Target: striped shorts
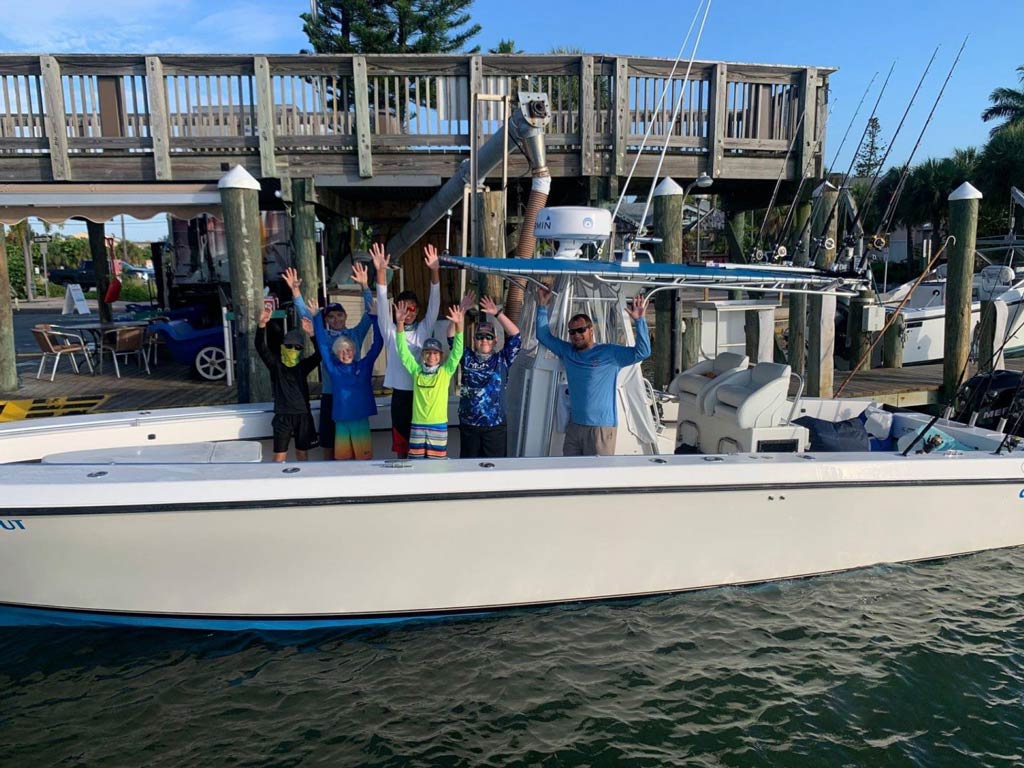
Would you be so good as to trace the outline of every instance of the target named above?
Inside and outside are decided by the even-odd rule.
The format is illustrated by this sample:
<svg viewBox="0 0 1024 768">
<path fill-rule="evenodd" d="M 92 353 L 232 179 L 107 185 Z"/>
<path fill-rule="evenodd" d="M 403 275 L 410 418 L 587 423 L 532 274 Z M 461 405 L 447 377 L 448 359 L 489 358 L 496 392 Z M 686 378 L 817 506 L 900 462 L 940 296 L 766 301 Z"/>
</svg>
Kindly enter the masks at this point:
<svg viewBox="0 0 1024 768">
<path fill-rule="evenodd" d="M 420 424 L 412 423 L 411 428 L 409 446 L 409 458 L 447 459 L 448 426 L 446 423 L 436 424 Z"/>
</svg>

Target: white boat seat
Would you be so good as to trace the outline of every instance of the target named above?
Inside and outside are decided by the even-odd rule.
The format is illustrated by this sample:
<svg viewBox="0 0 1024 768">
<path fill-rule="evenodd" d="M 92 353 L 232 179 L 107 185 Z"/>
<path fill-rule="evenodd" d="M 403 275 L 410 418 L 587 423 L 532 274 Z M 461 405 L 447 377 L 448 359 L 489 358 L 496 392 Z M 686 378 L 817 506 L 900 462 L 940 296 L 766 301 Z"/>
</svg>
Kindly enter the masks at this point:
<svg viewBox="0 0 1024 768">
<path fill-rule="evenodd" d="M 791 405 L 787 400 L 791 369 L 789 365 L 773 363 L 759 363 L 753 368 L 733 374 L 714 390 L 710 411 L 716 417 L 725 417 L 734 420 L 740 428 L 767 427 L 781 425 L 788 414 Z"/>
<path fill-rule="evenodd" d="M 748 369 L 749 359 L 746 355 L 730 352 L 723 352 L 714 358 L 702 361 L 677 375 L 669 385 L 669 392 L 680 399 L 680 409 L 694 409 L 701 413 L 707 413 L 708 396 L 717 385 L 724 384 L 726 378 L 733 374 Z"/>
</svg>

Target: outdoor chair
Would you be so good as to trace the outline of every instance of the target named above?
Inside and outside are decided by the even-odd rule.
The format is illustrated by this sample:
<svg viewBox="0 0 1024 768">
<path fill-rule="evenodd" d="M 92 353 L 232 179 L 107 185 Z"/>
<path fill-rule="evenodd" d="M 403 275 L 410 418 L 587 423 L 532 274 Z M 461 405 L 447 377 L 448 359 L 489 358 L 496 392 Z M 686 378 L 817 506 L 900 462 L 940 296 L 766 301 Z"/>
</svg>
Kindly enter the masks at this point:
<svg viewBox="0 0 1024 768">
<path fill-rule="evenodd" d="M 120 378 L 120 371 L 118 361 L 118 355 L 127 359 L 128 355 L 135 354 L 139 369 L 144 368 L 148 376 L 150 372 L 145 345 L 145 327 L 125 327 L 108 331 L 103 336 L 100 348 L 100 370 L 102 374 L 103 357 L 104 353 L 111 353 L 117 378 Z"/>
<path fill-rule="evenodd" d="M 82 353 L 90 373 L 94 373 L 89 352 L 81 336 L 61 331 L 48 324 L 40 324 L 32 327 L 32 333 L 42 353 L 41 359 L 36 378 L 40 379 L 49 355 L 55 356 L 50 381 L 54 381 L 56 372 L 62 355 L 68 355 L 75 373 L 80 373 L 76 357 L 78 353 Z"/>
</svg>

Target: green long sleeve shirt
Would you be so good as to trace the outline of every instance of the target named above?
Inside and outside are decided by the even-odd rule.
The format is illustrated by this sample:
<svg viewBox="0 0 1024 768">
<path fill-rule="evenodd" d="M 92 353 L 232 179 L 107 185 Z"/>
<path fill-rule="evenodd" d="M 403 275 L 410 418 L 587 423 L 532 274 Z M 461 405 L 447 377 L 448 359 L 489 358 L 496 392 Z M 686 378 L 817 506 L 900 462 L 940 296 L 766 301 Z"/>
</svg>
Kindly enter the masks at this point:
<svg viewBox="0 0 1024 768">
<path fill-rule="evenodd" d="M 404 333 L 397 333 L 395 337 L 398 354 L 403 366 L 411 375 L 413 382 L 413 405 L 412 422 L 418 424 L 446 424 L 448 420 L 448 396 L 450 382 L 461 360 L 463 349 L 463 334 L 459 331 L 454 337 L 451 352 L 435 373 L 429 374 L 423 372 L 420 364 L 410 351 Z"/>
</svg>

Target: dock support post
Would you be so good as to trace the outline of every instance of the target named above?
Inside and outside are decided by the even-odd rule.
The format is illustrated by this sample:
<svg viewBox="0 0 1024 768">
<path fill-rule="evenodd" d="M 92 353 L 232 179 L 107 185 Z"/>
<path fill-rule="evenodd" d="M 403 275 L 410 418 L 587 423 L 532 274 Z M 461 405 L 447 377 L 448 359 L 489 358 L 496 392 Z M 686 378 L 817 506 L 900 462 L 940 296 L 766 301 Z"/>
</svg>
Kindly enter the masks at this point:
<svg viewBox="0 0 1024 768">
<path fill-rule="evenodd" d="M 7 263 L 6 240 L 6 227 L 0 223 L 0 391 L 9 392 L 18 389 L 18 379 L 16 365 L 16 351 L 14 337 L 14 331 L 12 297 L 12 288 Z"/>
<path fill-rule="evenodd" d="M 744 252 L 745 238 L 745 228 L 746 222 L 745 211 L 727 209 L 725 232 L 728 248 L 729 260 L 734 263 L 744 263 L 748 260 Z"/>
<path fill-rule="evenodd" d="M 949 196 L 949 231 L 956 241 L 950 245 L 947 260 L 947 274 L 942 397 L 951 398 L 962 380 L 961 373 L 967 364 L 970 344 L 972 287 L 979 205 L 982 195 L 970 182 L 965 182 Z"/>
<path fill-rule="evenodd" d="M 1005 368 L 1005 363 L 1003 343 L 1007 330 L 1008 308 L 1004 301 L 997 299 L 981 301 L 978 360 L 979 372 L 988 373 Z"/>
<path fill-rule="evenodd" d="M 702 331 L 702 322 L 699 310 L 693 306 L 690 310 L 690 315 L 684 318 L 685 325 L 682 336 L 682 353 L 681 370 L 686 370 L 700 362 L 700 343 Z"/>
<path fill-rule="evenodd" d="M 292 247 L 295 258 L 295 266 L 307 290 L 321 302 L 321 306 L 327 306 L 327 284 L 323 285 L 323 299 L 319 298 L 320 292 L 317 288 L 320 284 L 319 262 L 316 251 L 316 220 L 314 200 L 313 180 L 306 178 L 291 178 Z M 313 339 L 306 338 L 304 355 L 312 355 L 315 350 Z M 319 381 L 319 369 L 309 375 L 312 381 Z"/>
<path fill-rule="evenodd" d="M 883 340 L 883 368 L 903 368 L 903 362 L 906 327 L 906 321 L 903 314 L 899 314 L 885 332 Z"/>
<path fill-rule="evenodd" d="M 806 393 L 812 397 L 832 397 L 834 381 L 834 323 L 836 307 L 836 296 L 811 295 L 809 301 L 807 375 Z M 830 216 L 838 196 L 838 190 L 826 181 L 816 189 L 813 195 L 819 198 L 812 224 L 812 242 L 817 243 L 815 265 L 823 270 L 831 267 L 835 260 L 836 216 Z"/>
<path fill-rule="evenodd" d="M 232 301 L 236 326 L 234 357 L 237 367 L 238 397 L 239 403 L 264 402 L 272 397 L 269 373 L 255 351 L 255 333 L 263 305 L 264 279 L 260 230 L 259 183 L 240 166 L 237 165 L 217 182 L 220 189 L 231 278 Z"/>
<path fill-rule="evenodd" d="M 746 310 L 744 314 L 745 346 L 745 353 L 753 364 L 764 362 L 774 362 L 774 309 L 770 311 L 756 310 Z"/>
<path fill-rule="evenodd" d="M 104 222 L 95 222 L 86 220 L 90 252 L 93 263 L 93 269 L 96 280 L 96 290 L 100 322 L 107 323 L 112 322 L 112 314 L 110 305 L 106 303 L 105 298 L 110 282 L 110 257 L 106 246 L 105 227 Z"/>
<path fill-rule="evenodd" d="M 482 221 L 483 252 L 479 255 L 495 258 L 505 258 L 504 192 L 487 190 L 481 193 L 483 214 Z M 481 296 L 486 294 L 498 303 L 504 295 L 504 279 L 499 275 L 482 275 L 478 288 Z"/>
<path fill-rule="evenodd" d="M 789 319 L 788 360 L 793 372 L 804 377 L 806 366 L 807 320 L 807 295 L 795 293 L 789 295 Z M 805 201 L 798 204 L 795 217 L 794 232 L 804 232 L 811 215 L 811 201 Z M 799 243 L 794 244 L 794 266 L 808 266 L 810 251 L 808 238 L 805 234 Z"/>
<path fill-rule="evenodd" d="M 656 186 L 653 195 L 653 227 L 656 234 L 663 241 L 655 246 L 655 258 L 660 263 L 682 264 L 682 211 L 684 196 L 682 187 L 670 178 L 666 178 Z M 653 351 L 654 374 L 654 387 L 665 390 L 677 371 L 674 370 L 675 348 L 678 343 L 678 322 L 674 292 L 661 291 L 655 295 L 655 307 L 656 315 Z"/>
<path fill-rule="evenodd" d="M 865 289 L 860 291 L 856 297 L 851 298 L 849 312 L 847 320 L 847 343 L 849 351 L 848 357 L 851 367 L 857 363 L 871 344 L 872 338 L 872 332 L 863 330 L 868 306 L 875 304 L 872 291 Z M 872 368 L 870 359 L 865 365 L 866 370 Z"/>
</svg>

